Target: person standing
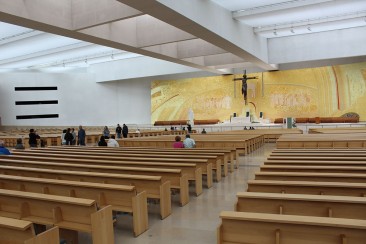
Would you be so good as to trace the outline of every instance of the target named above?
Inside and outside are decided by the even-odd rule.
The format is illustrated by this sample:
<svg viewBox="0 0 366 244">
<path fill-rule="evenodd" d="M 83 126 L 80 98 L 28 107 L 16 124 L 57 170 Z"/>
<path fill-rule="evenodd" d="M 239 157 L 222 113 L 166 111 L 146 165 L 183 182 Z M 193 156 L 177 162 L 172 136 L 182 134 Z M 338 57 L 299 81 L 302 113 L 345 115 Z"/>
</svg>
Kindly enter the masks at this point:
<svg viewBox="0 0 366 244">
<path fill-rule="evenodd" d="M 123 124 L 122 132 L 123 138 L 127 138 L 128 132 L 128 126 L 127 128 L 126 124 Z"/>
<path fill-rule="evenodd" d="M 64 136 L 64 138 L 67 146 L 68 145 L 72 145 L 73 137 L 72 133 L 71 135 L 71 130 L 72 129 L 68 128 Z"/>
<path fill-rule="evenodd" d="M 61 143 L 62 145 L 66 145 L 66 141 L 65 136 L 67 131 L 68 130 L 64 129 L 61 136 Z"/>
<path fill-rule="evenodd" d="M 116 132 L 117 138 L 120 139 L 121 138 L 122 128 L 119 123 L 118 125 L 117 123 Z"/>
<path fill-rule="evenodd" d="M 6 148 L 5 149 L 5 145 L 4 141 L 0 140 L 0 155 L 11 155 L 10 151 Z"/>
<path fill-rule="evenodd" d="M 72 144 L 70 145 L 75 145 L 76 143 L 76 135 L 75 130 L 73 127 L 71 130 L 71 133 L 73 137 Z"/>
<path fill-rule="evenodd" d="M 184 148 L 195 148 L 196 145 L 194 140 L 190 138 L 190 135 L 188 134 L 187 133 L 186 138 L 183 142 L 184 146 Z"/>
<path fill-rule="evenodd" d="M 105 126 L 103 131 L 103 135 L 105 139 L 109 139 L 110 133 L 110 132 L 107 126 Z"/>
<path fill-rule="evenodd" d="M 86 145 L 85 143 L 86 133 L 84 129 L 83 129 L 81 125 L 79 126 L 78 135 L 78 145 L 84 146 Z"/>
<path fill-rule="evenodd" d="M 37 147 L 37 139 L 40 139 L 40 137 L 36 132 L 34 129 L 30 129 L 29 138 L 29 146 L 32 147 Z"/>
<path fill-rule="evenodd" d="M 192 129 L 191 123 L 190 125 L 188 122 L 187 127 L 188 133 L 191 133 Z"/>
</svg>

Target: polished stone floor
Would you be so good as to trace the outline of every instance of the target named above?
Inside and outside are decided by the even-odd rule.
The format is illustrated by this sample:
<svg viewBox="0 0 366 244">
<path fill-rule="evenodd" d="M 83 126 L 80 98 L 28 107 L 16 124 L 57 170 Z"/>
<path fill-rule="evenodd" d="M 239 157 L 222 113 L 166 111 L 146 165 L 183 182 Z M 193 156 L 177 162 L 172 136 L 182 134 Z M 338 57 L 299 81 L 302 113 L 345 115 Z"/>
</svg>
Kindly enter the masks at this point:
<svg viewBox="0 0 366 244">
<path fill-rule="evenodd" d="M 163 220 L 159 219 L 159 205 L 149 204 L 149 229 L 137 238 L 133 237 L 132 224 L 132 219 L 130 215 L 123 215 L 118 218 L 115 228 L 115 243 L 132 244 L 185 244 L 189 243 L 210 244 L 216 243 L 216 230 L 220 223 L 219 212 L 226 210 L 233 210 L 236 199 L 236 193 L 247 189 L 246 181 L 254 178 L 254 172 L 258 171 L 259 167 L 263 162 L 267 156 L 275 147 L 275 143 L 270 143 L 255 151 L 249 155 L 240 157 L 239 160 L 240 165 L 239 169 L 225 177 L 218 183 L 214 183 L 213 187 L 209 189 L 205 188 L 203 194 L 198 197 L 193 196 L 193 187 L 191 191 L 190 201 L 185 207 L 180 207 L 178 203 L 178 195 L 173 196 L 172 211 L 172 215 Z M 80 235 L 80 243 L 91 243 L 89 235 Z"/>
</svg>

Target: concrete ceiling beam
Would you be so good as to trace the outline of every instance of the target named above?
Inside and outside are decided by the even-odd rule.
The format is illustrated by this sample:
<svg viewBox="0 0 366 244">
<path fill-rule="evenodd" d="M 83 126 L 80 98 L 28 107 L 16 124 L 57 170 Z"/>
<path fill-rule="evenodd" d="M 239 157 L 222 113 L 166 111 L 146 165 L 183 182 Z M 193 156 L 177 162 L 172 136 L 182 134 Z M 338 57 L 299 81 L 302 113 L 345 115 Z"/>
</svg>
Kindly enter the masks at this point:
<svg viewBox="0 0 366 244">
<path fill-rule="evenodd" d="M 146 0 L 142 1 L 128 0 L 117 0 L 120 2 L 152 16 L 189 33 L 214 45 L 236 55 L 249 62 L 251 62 L 264 69 L 269 70 L 275 70 L 277 67 L 267 63 L 268 59 L 267 44 L 266 39 L 254 34 L 252 28 L 233 19 L 231 12 L 210 1 L 190 0 L 181 1 L 165 0 Z"/>
<path fill-rule="evenodd" d="M 0 20 L 9 23 L 33 29 L 80 40 L 93 43 L 100 45 L 135 53 L 187 66 L 216 74 L 222 74 L 222 71 L 199 65 L 175 58 L 145 50 L 113 40 L 102 35 L 95 35 L 95 36 L 71 30 L 71 8 L 71 0 L 60 1 L 52 0 L 48 1 L 38 0 L 31 1 L 27 0 L 11 0 L 13 1 L 0 0 Z M 52 12 L 57 10 L 59 14 L 56 16 L 48 13 L 43 15 L 40 13 L 48 12 Z M 50 11 L 42 11 L 45 9 L 50 9 Z M 56 4 L 60 2 L 64 4 Z M 54 6 L 51 4 L 55 3 Z M 66 10 L 63 9 L 65 6 Z"/>
<path fill-rule="evenodd" d="M 143 15 L 143 13 L 128 6 L 123 4 L 120 4 L 114 0 L 72 0 L 72 22 L 73 30 L 81 30 L 109 23 L 127 19 L 132 18 Z"/>
</svg>

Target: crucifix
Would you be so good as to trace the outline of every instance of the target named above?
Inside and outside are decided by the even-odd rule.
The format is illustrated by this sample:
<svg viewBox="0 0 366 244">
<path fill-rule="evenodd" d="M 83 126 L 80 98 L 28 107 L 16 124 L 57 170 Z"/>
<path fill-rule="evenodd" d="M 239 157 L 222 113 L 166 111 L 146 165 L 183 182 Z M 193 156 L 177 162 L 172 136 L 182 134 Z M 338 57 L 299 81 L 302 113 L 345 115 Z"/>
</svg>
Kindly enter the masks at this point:
<svg viewBox="0 0 366 244">
<path fill-rule="evenodd" d="M 242 92 L 244 99 L 245 105 L 247 105 L 247 80 L 250 79 L 258 79 L 258 77 L 247 77 L 246 72 L 246 70 L 244 70 L 244 73 L 242 78 L 234 78 L 233 81 L 241 80 L 242 82 Z"/>
</svg>

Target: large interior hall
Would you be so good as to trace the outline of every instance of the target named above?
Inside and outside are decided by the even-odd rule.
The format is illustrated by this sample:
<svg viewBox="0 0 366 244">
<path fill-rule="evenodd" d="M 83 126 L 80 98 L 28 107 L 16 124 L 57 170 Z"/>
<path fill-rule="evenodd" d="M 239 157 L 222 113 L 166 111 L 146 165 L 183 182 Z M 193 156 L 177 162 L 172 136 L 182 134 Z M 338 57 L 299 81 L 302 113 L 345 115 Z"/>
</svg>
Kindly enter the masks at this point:
<svg viewBox="0 0 366 244">
<path fill-rule="evenodd" d="M 146 244 L 212 244 L 366 244 L 366 0 L 358 0 L 134 0 L 0 0 L 0 244 Z"/>
</svg>

